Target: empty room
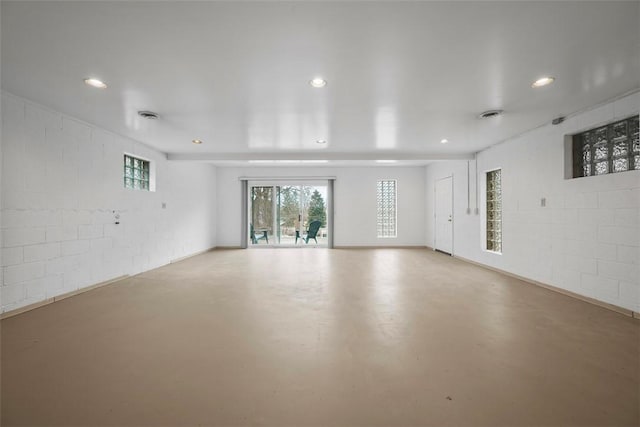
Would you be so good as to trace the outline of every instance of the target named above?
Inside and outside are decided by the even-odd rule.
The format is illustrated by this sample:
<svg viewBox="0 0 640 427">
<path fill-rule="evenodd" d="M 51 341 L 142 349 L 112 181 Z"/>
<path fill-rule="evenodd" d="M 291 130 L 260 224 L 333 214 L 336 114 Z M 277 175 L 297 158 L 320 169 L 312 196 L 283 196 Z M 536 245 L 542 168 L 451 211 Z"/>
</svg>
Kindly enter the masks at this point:
<svg viewBox="0 0 640 427">
<path fill-rule="evenodd" d="M 0 163 L 0 425 L 11 426 L 640 426 L 640 1 L 0 1 L 1 158 Z"/>
</svg>

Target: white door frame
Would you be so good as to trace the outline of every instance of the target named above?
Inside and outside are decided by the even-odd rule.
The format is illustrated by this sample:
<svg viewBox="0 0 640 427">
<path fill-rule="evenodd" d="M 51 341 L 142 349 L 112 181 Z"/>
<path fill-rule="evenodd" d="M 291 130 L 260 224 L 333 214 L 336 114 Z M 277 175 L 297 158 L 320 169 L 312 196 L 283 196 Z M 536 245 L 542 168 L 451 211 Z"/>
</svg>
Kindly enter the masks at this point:
<svg viewBox="0 0 640 427">
<path fill-rule="evenodd" d="M 436 221 L 437 199 L 437 183 L 446 179 L 451 179 L 451 220 L 452 224 L 451 231 L 451 256 L 454 256 L 454 233 L 455 233 L 453 225 L 455 223 L 454 210 L 454 177 L 452 173 L 451 175 L 440 178 L 434 181 L 434 212 L 433 210 L 434 230 L 434 250 L 438 252 L 437 245 L 437 225 Z"/>
</svg>

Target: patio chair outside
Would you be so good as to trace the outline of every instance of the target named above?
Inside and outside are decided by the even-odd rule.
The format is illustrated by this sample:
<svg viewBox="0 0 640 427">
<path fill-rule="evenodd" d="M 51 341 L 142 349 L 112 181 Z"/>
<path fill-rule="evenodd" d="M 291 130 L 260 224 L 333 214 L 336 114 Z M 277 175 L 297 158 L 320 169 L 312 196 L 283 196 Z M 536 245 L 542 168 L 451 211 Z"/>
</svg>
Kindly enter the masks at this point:
<svg viewBox="0 0 640 427">
<path fill-rule="evenodd" d="M 253 224 L 250 224 L 250 236 L 252 244 L 257 244 L 259 240 L 264 239 L 265 239 L 267 244 L 269 243 L 268 241 L 267 232 L 264 232 L 263 235 L 262 235 L 258 237 L 256 236 Z"/>
<path fill-rule="evenodd" d="M 308 244 L 309 239 L 313 239 L 317 244 L 317 234 L 322 224 L 322 222 L 317 220 L 310 222 L 306 235 L 301 238 L 305 241 L 305 244 Z M 296 242 L 297 244 L 298 235 L 296 235 Z"/>
</svg>

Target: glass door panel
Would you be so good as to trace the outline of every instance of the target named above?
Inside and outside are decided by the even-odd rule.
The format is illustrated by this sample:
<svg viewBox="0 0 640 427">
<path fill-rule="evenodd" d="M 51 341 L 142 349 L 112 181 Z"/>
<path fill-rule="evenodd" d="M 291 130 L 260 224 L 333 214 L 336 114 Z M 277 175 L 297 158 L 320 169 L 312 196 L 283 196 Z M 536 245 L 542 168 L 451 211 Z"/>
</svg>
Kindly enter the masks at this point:
<svg viewBox="0 0 640 427">
<path fill-rule="evenodd" d="M 280 238 L 279 243 L 286 245 L 296 245 L 296 236 L 300 237 L 301 208 L 301 195 L 300 186 L 292 185 L 284 185 L 279 187 L 279 196 L 280 230 Z"/>
<path fill-rule="evenodd" d="M 250 230 L 250 239 L 252 244 L 268 244 L 273 243 L 273 233 L 275 229 L 274 224 L 275 219 L 274 210 L 274 187 L 270 186 L 252 186 L 250 193 L 251 202 Z"/>
<path fill-rule="evenodd" d="M 328 241 L 327 212 L 327 185 L 323 186 L 304 186 L 303 191 L 305 202 L 303 206 L 304 216 L 304 222 L 301 227 L 304 233 L 300 232 L 303 237 L 306 235 L 305 244 L 313 244 L 323 246 L 327 246 Z"/>
</svg>

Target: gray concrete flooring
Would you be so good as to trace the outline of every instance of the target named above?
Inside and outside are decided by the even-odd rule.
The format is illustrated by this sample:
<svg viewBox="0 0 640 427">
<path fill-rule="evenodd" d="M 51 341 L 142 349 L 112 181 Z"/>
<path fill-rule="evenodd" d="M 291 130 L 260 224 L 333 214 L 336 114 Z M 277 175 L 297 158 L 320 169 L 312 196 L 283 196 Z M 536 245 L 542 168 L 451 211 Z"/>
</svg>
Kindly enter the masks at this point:
<svg viewBox="0 0 640 427">
<path fill-rule="evenodd" d="M 259 250 L 217 250 L 164 267 L 1 321 L 2 425 L 40 425 L 189 426 L 194 425 L 349 426 L 449 425 L 466 426 L 639 426 L 640 322 L 627 317 L 425 249 L 331 250 L 263 249 Z"/>
</svg>

